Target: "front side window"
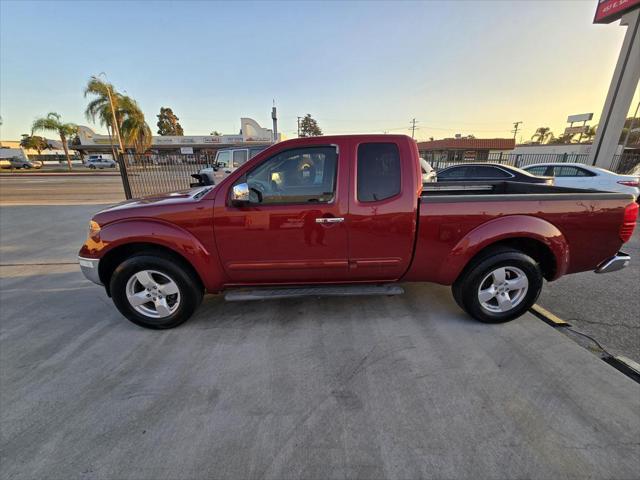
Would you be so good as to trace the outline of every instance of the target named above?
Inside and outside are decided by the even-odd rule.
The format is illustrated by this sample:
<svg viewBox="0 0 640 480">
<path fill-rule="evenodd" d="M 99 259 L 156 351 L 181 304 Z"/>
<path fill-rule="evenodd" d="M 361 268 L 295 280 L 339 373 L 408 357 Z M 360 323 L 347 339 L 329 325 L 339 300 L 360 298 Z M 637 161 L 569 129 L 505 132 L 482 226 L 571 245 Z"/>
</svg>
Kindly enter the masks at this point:
<svg viewBox="0 0 640 480">
<path fill-rule="evenodd" d="M 240 167 L 242 165 L 247 162 L 248 156 L 248 151 L 246 150 L 237 150 L 233 151 L 233 167 L 236 168 Z"/>
<path fill-rule="evenodd" d="M 229 151 L 222 151 L 217 153 L 217 162 L 220 167 L 226 168 L 229 166 L 231 157 L 231 152 Z"/>
<path fill-rule="evenodd" d="M 470 176 L 470 172 L 469 167 L 465 166 L 458 167 L 454 167 L 448 168 L 442 171 L 437 174 L 439 180 L 449 180 L 462 179 Z"/>
<path fill-rule="evenodd" d="M 357 159 L 357 199 L 361 202 L 372 202 L 384 200 L 400 193 L 401 187 L 401 167 L 398 146 L 394 143 L 363 143 L 358 146 Z"/>
<path fill-rule="evenodd" d="M 593 174 L 584 169 L 578 167 L 572 166 L 555 166 L 554 169 L 554 176 L 559 177 L 584 177 L 593 176 Z"/>
<path fill-rule="evenodd" d="M 545 175 L 547 168 L 546 166 L 535 166 L 537 167 L 526 168 L 525 170 L 532 175 L 541 176 Z"/>
<path fill-rule="evenodd" d="M 282 152 L 268 159 L 246 175 L 246 180 L 240 180 L 239 183 L 246 181 L 250 190 L 250 202 L 264 204 L 303 203 L 328 203 L 334 198 L 337 163 L 337 152 L 335 147 L 307 147 Z"/>
</svg>

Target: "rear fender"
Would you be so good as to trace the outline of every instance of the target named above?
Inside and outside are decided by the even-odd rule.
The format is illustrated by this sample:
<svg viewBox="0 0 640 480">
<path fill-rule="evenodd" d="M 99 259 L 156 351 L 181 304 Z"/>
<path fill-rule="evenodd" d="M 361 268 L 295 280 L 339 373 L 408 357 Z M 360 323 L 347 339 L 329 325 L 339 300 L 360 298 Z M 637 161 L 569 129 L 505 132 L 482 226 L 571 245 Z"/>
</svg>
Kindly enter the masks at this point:
<svg viewBox="0 0 640 480">
<path fill-rule="evenodd" d="M 451 251 L 447 259 L 443 262 L 439 274 L 446 285 L 454 282 L 468 263 L 482 250 L 491 245 L 505 240 L 523 238 L 531 239 L 541 242 L 549 248 L 555 258 L 556 268 L 552 280 L 560 277 L 567 271 L 569 262 L 569 246 L 563 234 L 552 224 L 547 221 L 537 217 L 521 215 L 511 215 L 497 218 L 478 226 L 462 238 Z"/>
</svg>

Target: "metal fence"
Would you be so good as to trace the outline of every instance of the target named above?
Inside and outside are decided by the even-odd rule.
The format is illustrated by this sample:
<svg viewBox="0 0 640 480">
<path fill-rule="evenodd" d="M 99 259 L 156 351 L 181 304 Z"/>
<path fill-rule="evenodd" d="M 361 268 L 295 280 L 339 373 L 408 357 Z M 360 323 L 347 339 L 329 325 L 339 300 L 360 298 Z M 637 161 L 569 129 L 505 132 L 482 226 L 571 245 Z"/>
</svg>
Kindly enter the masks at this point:
<svg viewBox="0 0 640 480">
<path fill-rule="evenodd" d="M 135 198 L 160 193 L 182 190 L 190 188 L 190 184 L 196 181 L 191 175 L 197 173 L 202 169 L 213 166 L 215 155 L 195 154 L 188 155 L 182 154 L 141 155 L 136 154 L 125 154 L 120 156 L 119 161 L 124 188 L 127 198 Z"/>
<path fill-rule="evenodd" d="M 195 154 L 160 154 L 150 155 L 124 154 L 119 157 L 120 170 L 126 197 L 135 198 L 155 194 L 187 189 L 196 181 L 191 175 L 197 173 L 203 168 L 212 167 L 214 163 L 215 155 Z M 576 163 L 588 163 L 588 154 L 527 154 L 497 153 L 471 160 L 443 157 L 434 158 L 423 154 L 424 158 L 437 170 L 460 163 L 481 162 L 489 162 L 522 167 L 539 163 L 553 162 Z M 618 173 L 627 173 L 640 163 L 640 154 L 632 155 L 615 155 L 609 169 Z"/>
<path fill-rule="evenodd" d="M 503 153 L 492 153 L 471 160 L 449 156 L 445 154 L 431 155 L 427 152 L 422 152 L 421 156 L 427 160 L 435 170 L 439 170 L 454 165 L 462 163 L 482 163 L 486 162 L 503 164 L 521 168 L 540 163 L 577 163 L 588 164 L 589 154 L 525 154 Z M 622 174 L 629 173 L 636 165 L 640 164 L 640 154 L 623 154 L 614 156 L 610 165 L 607 169 Z"/>
</svg>

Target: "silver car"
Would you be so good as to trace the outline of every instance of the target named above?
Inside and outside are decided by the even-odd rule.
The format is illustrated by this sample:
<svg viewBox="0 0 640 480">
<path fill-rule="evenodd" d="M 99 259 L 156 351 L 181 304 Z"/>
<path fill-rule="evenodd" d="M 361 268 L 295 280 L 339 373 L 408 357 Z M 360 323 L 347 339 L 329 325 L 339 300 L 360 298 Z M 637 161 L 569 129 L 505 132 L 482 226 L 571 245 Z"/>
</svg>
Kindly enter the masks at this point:
<svg viewBox="0 0 640 480">
<path fill-rule="evenodd" d="M 91 156 L 86 160 L 85 165 L 88 168 L 93 169 L 114 168 L 116 167 L 116 163 L 113 159 L 104 157 L 100 156 Z"/>
</svg>

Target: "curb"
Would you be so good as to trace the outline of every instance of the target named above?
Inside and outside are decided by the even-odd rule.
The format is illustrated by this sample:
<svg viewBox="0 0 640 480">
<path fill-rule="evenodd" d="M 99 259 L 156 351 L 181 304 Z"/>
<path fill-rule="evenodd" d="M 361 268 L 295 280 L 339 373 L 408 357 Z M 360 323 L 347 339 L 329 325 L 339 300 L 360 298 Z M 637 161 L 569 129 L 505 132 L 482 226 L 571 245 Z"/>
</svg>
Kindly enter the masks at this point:
<svg viewBox="0 0 640 480">
<path fill-rule="evenodd" d="M 573 329 L 571 325 L 556 315 L 537 304 L 535 304 L 530 308 L 530 312 L 535 316 L 551 326 L 558 329 L 562 328 L 589 339 L 597 345 L 602 352 L 600 359 L 637 383 L 640 383 L 640 364 L 631 359 L 621 355 L 615 356 L 606 351 L 595 339 L 583 333 Z"/>
</svg>

